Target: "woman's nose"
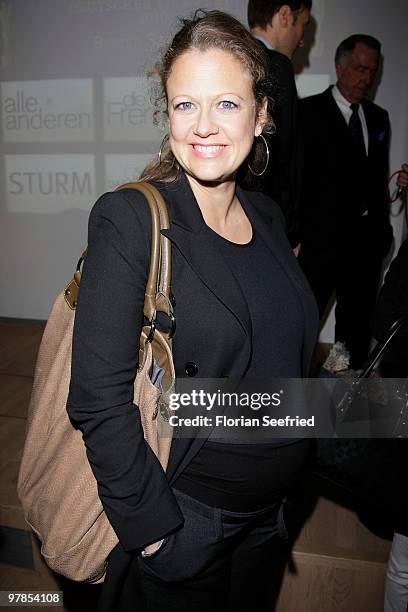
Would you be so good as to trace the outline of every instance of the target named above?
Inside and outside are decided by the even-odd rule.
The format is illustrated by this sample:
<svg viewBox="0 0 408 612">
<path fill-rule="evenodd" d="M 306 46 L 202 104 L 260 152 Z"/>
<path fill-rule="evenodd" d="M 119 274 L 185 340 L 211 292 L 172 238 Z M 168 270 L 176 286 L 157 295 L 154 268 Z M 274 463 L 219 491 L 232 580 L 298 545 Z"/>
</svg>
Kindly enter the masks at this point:
<svg viewBox="0 0 408 612">
<path fill-rule="evenodd" d="M 212 134 L 218 134 L 219 128 L 212 115 L 211 109 L 202 108 L 199 113 L 196 124 L 194 128 L 194 133 L 202 137 L 206 137 Z"/>
</svg>

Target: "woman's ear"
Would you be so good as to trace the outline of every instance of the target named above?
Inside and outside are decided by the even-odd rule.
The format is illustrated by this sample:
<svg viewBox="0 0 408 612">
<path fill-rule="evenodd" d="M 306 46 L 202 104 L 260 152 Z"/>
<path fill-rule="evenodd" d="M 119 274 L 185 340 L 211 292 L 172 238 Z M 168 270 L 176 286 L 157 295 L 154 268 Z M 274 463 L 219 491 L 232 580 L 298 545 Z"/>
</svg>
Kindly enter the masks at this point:
<svg viewBox="0 0 408 612">
<path fill-rule="evenodd" d="M 268 116 L 268 101 L 267 97 L 264 97 L 258 109 L 255 128 L 255 135 L 256 137 L 261 134 L 264 127 L 267 122 Z"/>
</svg>

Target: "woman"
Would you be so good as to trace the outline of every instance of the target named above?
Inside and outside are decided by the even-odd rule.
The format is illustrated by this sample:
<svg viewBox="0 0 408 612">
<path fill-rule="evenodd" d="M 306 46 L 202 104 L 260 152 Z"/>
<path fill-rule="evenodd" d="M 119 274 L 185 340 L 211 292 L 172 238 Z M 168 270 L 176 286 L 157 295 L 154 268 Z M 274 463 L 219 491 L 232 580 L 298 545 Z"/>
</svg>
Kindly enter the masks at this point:
<svg viewBox="0 0 408 612">
<path fill-rule="evenodd" d="M 210 438 L 174 439 L 166 475 L 144 440 L 137 409 L 132 402 L 149 254 L 150 219 L 147 207 L 139 193 L 127 190 L 103 195 L 90 214 L 88 254 L 82 278 L 75 325 L 72 374 L 68 413 L 82 430 L 103 506 L 120 542 L 111 555 L 99 610 L 216 611 L 247 609 L 256 596 L 258 609 L 270 610 L 272 597 L 270 559 L 276 537 L 282 530 L 282 503 L 288 489 L 298 478 L 309 454 L 308 440 L 272 441 L 262 445 L 235 444 Z M 299 377 L 307 374 L 315 339 L 317 316 L 314 300 L 285 236 L 280 211 L 272 201 L 260 194 L 247 192 L 236 184 L 238 172 L 247 180 L 251 171 L 260 174 L 268 161 L 267 153 L 260 160 L 255 142 L 263 149 L 262 131 L 271 125 L 265 94 L 267 63 L 263 50 L 239 22 L 224 13 L 214 11 L 186 20 L 164 56 L 161 74 L 167 108 L 169 133 L 156 160 L 145 170 L 143 178 L 153 181 L 167 202 L 172 227 L 164 233 L 172 241 L 172 267 L 177 325 L 173 348 L 176 377 L 220 378 Z"/>
</svg>

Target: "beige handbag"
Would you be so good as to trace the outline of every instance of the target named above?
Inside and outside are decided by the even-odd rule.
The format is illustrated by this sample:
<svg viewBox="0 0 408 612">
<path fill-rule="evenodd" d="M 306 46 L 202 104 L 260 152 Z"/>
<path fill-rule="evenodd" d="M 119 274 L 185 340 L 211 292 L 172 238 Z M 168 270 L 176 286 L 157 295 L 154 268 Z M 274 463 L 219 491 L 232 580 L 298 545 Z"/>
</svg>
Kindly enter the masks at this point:
<svg viewBox="0 0 408 612">
<path fill-rule="evenodd" d="M 81 258 L 73 279 L 56 300 L 44 332 L 37 360 L 33 388 L 28 412 L 26 441 L 18 481 L 18 494 L 24 510 L 26 520 L 42 543 L 41 552 L 50 568 L 70 579 L 95 583 L 104 580 L 108 556 L 118 540 L 103 510 L 97 491 L 97 485 L 87 458 L 81 431 L 73 427 L 65 410 L 70 381 L 72 337 L 76 302 L 81 275 L 80 270 L 85 253 Z M 150 207 L 152 226 L 150 269 L 145 293 L 144 314 L 151 325 L 143 328 L 140 340 L 139 368 L 134 385 L 134 403 L 139 407 L 145 438 L 161 462 L 162 467 L 166 470 L 171 442 L 171 430 L 167 418 L 167 400 L 175 379 L 171 348 L 171 337 L 175 326 L 171 300 L 171 245 L 169 240 L 160 234 L 160 230 L 170 226 L 164 199 L 154 187 L 146 183 L 129 183 L 118 188 L 132 188 L 142 192 Z M 154 328 L 156 311 L 164 311 L 174 324 L 168 334 Z M 150 374 L 153 359 L 164 372 L 161 391 L 151 383 Z"/>
</svg>

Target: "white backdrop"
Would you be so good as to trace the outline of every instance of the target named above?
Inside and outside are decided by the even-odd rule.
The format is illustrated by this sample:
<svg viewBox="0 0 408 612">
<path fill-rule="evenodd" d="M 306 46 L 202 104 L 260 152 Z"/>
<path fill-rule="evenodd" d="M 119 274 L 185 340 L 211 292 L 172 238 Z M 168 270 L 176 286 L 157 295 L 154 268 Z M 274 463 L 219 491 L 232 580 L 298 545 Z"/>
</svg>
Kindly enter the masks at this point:
<svg viewBox="0 0 408 612">
<path fill-rule="evenodd" d="M 161 48 L 177 27 L 177 17 L 189 15 L 203 3 L 199 0 L 0 0 L 1 140 L 0 169 L 0 232 L 1 282 L 0 316 L 46 319 L 55 295 L 71 275 L 78 256 L 85 244 L 88 211 L 98 195 L 124 181 L 134 179 L 157 148 L 164 133 L 152 123 L 151 89 L 145 75 L 159 57 Z M 384 68 L 375 101 L 390 112 L 393 129 L 391 164 L 396 169 L 408 156 L 407 126 L 408 92 L 406 61 L 408 54 L 408 3 L 404 0 L 341 0 L 314 0 L 311 44 L 296 59 L 299 93 L 305 95 L 322 91 L 334 78 L 333 53 L 339 41 L 352 33 L 361 32 L 376 35 L 383 42 Z M 205 8 L 219 8 L 233 14 L 246 23 L 246 0 L 207 1 Z M 402 218 L 393 219 L 397 245 L 401 242 Z M 331 340 L 332 324 L 331 320 L 323 331 L 322 340 Z"/>
</svg>

